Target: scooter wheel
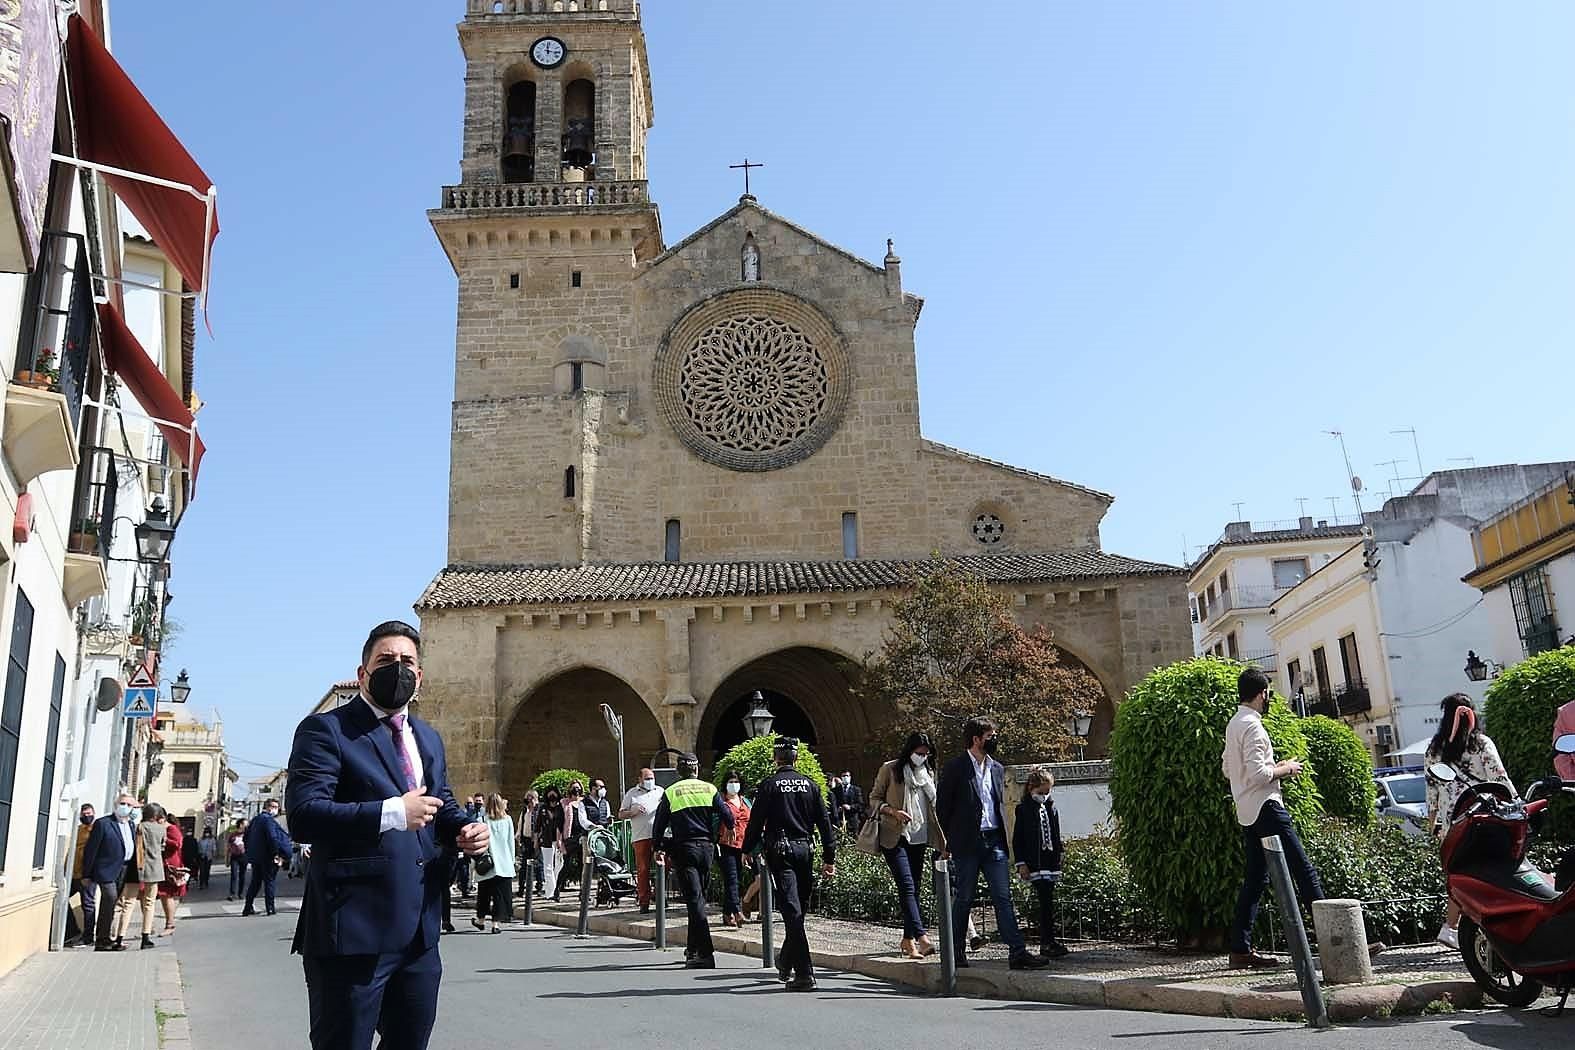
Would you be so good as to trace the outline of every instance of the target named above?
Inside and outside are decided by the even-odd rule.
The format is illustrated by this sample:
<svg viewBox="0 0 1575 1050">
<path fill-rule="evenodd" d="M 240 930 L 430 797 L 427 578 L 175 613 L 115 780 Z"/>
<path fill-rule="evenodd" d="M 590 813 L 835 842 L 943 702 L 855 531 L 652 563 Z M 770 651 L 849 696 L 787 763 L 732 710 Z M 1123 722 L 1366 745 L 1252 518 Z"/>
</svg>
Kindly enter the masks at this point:
<svg viewBox="0 0 1575 1050">
<path fill-rule="evenodd" d="M 1485 935 L 1474 921 L 1465 916 L 1461 916 L 1458 927 L 1459 946 L 1467 969 L 1477 984 L 1489 995 L 1504 1005 L 1514 1008 L 1522 1008 L 1530 1005 L 1543 995 L 1543 986 L 1540 981 L 1519 974 L 1509 968 L 1493 949 Z"/>
</svg>

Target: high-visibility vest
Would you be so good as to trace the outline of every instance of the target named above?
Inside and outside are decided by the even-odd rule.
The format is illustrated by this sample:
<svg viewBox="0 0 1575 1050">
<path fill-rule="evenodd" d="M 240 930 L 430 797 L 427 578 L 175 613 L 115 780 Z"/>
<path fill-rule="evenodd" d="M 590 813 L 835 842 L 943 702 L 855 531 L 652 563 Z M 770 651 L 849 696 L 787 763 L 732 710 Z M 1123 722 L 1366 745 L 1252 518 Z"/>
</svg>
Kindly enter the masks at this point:
<svg viewBox="0 0 1575 1050">
<path fill-rule="evenodd" d="M 691 778 L 676 782 L 664 790 L 669 806 L 670 813 L 675 816 L 682 810 L 697 808 L 712 808 L 719 790 L 714 785 L 698 779 Z"/>
</svg>

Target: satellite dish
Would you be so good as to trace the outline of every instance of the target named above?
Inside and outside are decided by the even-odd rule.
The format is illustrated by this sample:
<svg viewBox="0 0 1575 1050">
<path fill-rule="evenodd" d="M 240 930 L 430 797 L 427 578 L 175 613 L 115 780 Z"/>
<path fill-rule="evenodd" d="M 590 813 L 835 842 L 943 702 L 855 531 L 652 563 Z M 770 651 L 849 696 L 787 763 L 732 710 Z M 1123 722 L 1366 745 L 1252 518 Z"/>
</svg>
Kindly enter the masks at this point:
<svg viewBox="0 0 1575 1050">
<path fill-rule="evenodd" d="M 1363 484 L 1361 478 L 1358 476 L 1353 475 L 1351 478 L 1351 485 L 1353 492 L 1361 492 L 1363 489 Z"/>
<path fill-rule="evenodd" d="M 101 712 L 117 710 L 121 706 L 124 690 L 117 678 L 104 678 L 99 680 L 95 702 L 96 709 Z"/>
</svg>

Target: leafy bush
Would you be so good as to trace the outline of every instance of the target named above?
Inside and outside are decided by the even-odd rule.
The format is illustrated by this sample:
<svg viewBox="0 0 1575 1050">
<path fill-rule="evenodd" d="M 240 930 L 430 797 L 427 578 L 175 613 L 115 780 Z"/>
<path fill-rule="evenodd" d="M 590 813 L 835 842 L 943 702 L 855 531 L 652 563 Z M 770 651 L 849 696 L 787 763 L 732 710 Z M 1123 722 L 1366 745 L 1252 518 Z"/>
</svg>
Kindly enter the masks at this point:
<svg viewBox="0 0 1575 1050">
<path fill-rule="evenodd" d="M 1369 825 L 1375 817 L 1376 788 L 1371 754 L 1351 727 L 1342 721 L 1319 715 L 1300 720 L 1299 726 L 1307 739 L 1313 777 L 1328 815 L 1345 819 L 1361 826 Z"/>
<path fill-rule="evenodd" d="M 1567 646 L 1532 657 L 1503 672 L 1486 691 L 1485 730 L 1497 746 L 1513 782 L 1523 792 L 1533 782 L 1552 774 L 1552 733 L 1556 712 L 1562 704 L 1575 699 L 1575 646 Z M 1566 842 L 1575 840 L 1575 800 L 1565 794 L 1555 800 L 1544 836 Z"/>
<path fill-rule="evenodd" d="M 1430 836 L 1407 834 L 1398 821 L 1374 821 L 1365 826 L 1327 817 L 1305 828 L 1301 837 L 1328 898 L 1362 899 L 1370 937 L 1393 943 L 1423 943 L 1442 920 L 1445 883 L 1437 846 Z"/>
<path fill-rule="evenodd" d="M 546 770 L 537 776 L 530 785 L 531 789 L 537 791 L 539 796 L 544 794 L 549 787 L 557 789 L 561 795 L 566 797 L 570 781 L 578 780 L 582 786 L 588 786 L 591 778 L 586 774 L 578 770 L 565 768 Z"/>
<path fill-rule="evenodd" d="M 717 762 L 713 773 L 714 783 L 721 785 L 730 774 L 737 772 L 745 786 L 745 793 L 751 795 L 761 781 L 775 772 L 777 768 L 772 752 L 779 734 L 773 734 L 744 741 L 725 752 Z M 820 789 L 823 801 L 829 806 L 830 800 L 826 779 L 817 758 L 807 745 L 800 743 L 795 769 L 809 777 Z"/>
<path fill-rule="evenodd" d="M 1180 662 L 1151 672 L 1119 707 L 1110 745 L 1113 809 L 1120 823 L 1121 847 L 1134 879 L 1154 909 L 1188 945 L 1229 926 L 1244 870 L 1241 829 L 1221 763 L 1226 727 L 1238 708 L 1237 679 L 1244 666 L 1238 662 L 1206 658 Z M 1308 760 L 1307 742 L 1283 698 L 1274 697 L 1264 722 L 1279 760 Z M 1306 826 L 1321 812 L 1317 788 L 1311 776 L 1302 776 L 1282 783 L 1286 805 L 1299 827 Z"/>
</svg>

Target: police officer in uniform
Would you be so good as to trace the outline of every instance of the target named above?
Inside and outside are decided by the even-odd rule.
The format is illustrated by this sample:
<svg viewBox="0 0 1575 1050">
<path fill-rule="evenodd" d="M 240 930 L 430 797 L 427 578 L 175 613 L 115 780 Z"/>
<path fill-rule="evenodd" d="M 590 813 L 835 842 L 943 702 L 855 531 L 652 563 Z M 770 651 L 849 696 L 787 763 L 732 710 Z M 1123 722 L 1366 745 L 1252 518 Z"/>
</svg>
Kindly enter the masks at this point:
<svg viewBox="0 0 1575 1050">
<path fill-rule="evenodd" d="M 805 928 L 805 914 L 812 889 L 812 832 L 818 827 L 824 853 L 823 875 L 834 877 L 835 840 L 830 817 L 816 783 L 795 769 L 800 742 L 790 737 L 779 737 L 773 749 L 778 771 L 759 784 L 743 847 L 745 854 L 763 848 L 785 927 L 785 942 L 778 958 L 778 973 L 790 991 L 813 991 L 816 986 Z"/>
<path fill-rule="evenodd" d="M 709 874 L 715 858 L 715 843 L 719 826 L 734 827 L 734 818 L 715 786 L 698 778 L 699 762 L 693 753 L 685 753 L 676 760 L 676 769 L 683 778 L 666 789 L 654 815 L 653 841 L 658 847 L 652 858 L 657 863 L 668 864 L 684 896 L 687 913 L 686 968 L 715 968 L 714 949 L 705 910 Z M 665 842 L 664 837 L 670 830 L 671 842 Z"/>
</svg>

